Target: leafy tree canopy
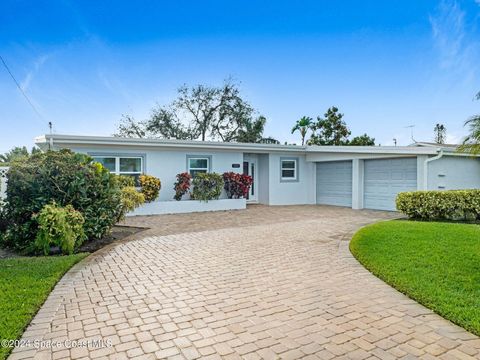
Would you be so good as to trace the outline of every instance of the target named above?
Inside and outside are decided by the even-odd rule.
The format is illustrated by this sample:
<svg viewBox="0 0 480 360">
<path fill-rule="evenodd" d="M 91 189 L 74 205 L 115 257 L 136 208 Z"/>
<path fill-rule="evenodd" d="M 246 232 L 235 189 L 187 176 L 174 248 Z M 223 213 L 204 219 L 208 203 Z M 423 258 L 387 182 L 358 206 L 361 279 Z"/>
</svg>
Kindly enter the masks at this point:
<svg viewBox="0 0 480 360">
<path fill-rule="evenodd" d="M 24 146 L 22 147 L 15 147 L 8 152 L 4 154 L 0 155 L 0 163 L 10 163 L 10 162 L 27 158 L 32 154 L 33 156 L 33 154 L 41 152 L 41 150 L 35 147 L 32 148 L 31 153 L 29 153 L 28 149 Z"/>
<path fill-rule="evenodd" d="M 352 140 L 348 141 L 348 144 L 345 145 L 358 146 L 375 146 L 375 138 L 373 138 L 369 136 L 366 133 L 362 135 L 354 137 Z"/>
<path fill-rule="evenodd" d="M 191 87 L 184 85 L 177 90 L 177 98 L 167 106 L 158 105 L 154 108 L 148 120 L 138 122 L 129 116 L 124 116 L 119 124 L 116 136 L 125 137 L 155 137 L 171 139 L 192 140 L 198 139 L 204 140 L 218 140 L 228 142 L 236 141 L 241 142 L 261 142 L 266 120 L 263 116 L 255 117 L 256 112 L 251 105 L 242 98 L 237 84 L 228 78 L 221 87 L 199 85 Z"/>
<path fill-rule="evenodd" d="M 349 137 L 352 133 L 343 119 L 344 114 L 340 113 L 338 107 L 333 106 L 328 109 L 323 118 L 318 116 L 316 122 L 311 123 L 310 127 L 312 134 L 307 143 L 310 145 L 333 145 L 338 146 L 342 145 L 363 146 L 375 146 L 375 139 L 367 135 L 366 133 L 360 136 L 357 136 L 350 140 Z M 296 125 L 292 131 L 296 130 Z"/>
<path fill-rule="evenodd" d="M 311 145 L 345 145 L 348 141 L 348 137 L 351 133 L 343 119 L 344 114 L 340 113 L 337 107 L 333 106 L 327 110 L 323 118 L 319 116 L 317 118 L 317 122 L 312 125 L 312 129 L 313 133 L 308 143 Z"/>
</svg>

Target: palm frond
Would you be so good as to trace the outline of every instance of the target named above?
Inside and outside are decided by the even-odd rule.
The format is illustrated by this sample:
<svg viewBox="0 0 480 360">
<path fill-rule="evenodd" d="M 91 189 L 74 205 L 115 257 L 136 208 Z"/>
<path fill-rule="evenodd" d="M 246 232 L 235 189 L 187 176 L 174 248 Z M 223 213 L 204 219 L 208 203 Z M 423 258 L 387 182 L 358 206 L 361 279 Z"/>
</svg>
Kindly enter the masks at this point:
<svg viewBox="0 0 480 360">
<path fill-rule="evenodd" d="M 480 115 L 475 115 L 467 120 L 465 123 L 465 126 L 468 126 L 469 131 L 469 135 L 464 139 L 462 144 L 458 147 L 458 151 L 461 152 L 468 153 L 472 155 L 480 155 Z"/>
</svg>

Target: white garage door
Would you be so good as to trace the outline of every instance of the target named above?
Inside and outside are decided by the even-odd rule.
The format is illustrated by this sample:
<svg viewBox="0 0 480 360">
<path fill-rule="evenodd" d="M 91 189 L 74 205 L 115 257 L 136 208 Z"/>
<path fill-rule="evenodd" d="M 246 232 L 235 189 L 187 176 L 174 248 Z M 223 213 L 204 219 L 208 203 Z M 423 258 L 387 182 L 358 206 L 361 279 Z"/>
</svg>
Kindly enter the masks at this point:
<svg viewBox="0 0 480 360">
<path fill-rule="evenodd" d="M 344 206 L 352 206 L 352 161 L 338 161 L 336 162 L 331 162 L 317 163 L 316 172 L 316 195 L 318 204 L 322 204 Z"/>
<path fill-rule="evenodd" d="M 416 158 L 397 158 L 393 159 L 365 160 L 364 175 L 364 207 L 369 209 L 392 210 L 396 210 L 395 201 L 396 197 L 399 192 L 417 190 L 417 162 Z"/>
</svg>

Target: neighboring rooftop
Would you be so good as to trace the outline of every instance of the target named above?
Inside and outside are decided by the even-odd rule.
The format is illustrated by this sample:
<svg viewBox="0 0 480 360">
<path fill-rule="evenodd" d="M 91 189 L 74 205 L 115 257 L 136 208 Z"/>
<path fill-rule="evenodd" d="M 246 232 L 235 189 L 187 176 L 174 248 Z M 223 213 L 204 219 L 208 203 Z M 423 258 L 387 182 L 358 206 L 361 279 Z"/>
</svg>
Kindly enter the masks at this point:
<svg viewBox="0 0 480 360">
<path fill-rule="evenodd" d="M 452 148 L 456 148 L 460 145 L 456 144 L 440 144 L 432 142 L 415 142 L 409 146 L 427 147 L 431 147 Z"/>
</svg>

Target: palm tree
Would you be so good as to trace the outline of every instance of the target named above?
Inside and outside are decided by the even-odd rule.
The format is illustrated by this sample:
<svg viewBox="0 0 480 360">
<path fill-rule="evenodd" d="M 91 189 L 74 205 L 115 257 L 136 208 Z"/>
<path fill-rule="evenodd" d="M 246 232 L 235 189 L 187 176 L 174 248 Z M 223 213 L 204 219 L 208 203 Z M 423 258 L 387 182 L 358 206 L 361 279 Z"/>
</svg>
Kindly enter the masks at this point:
<svg viewBox="0 0 480 360">
<path fill-rule="evenodd" d="M 480 154 L 480 115 L 473 116 L 465 122 L 464 126 L 468 126 L 469 130 L 469 134 L 464 140 L 462 144 L 459 148 L 459 151 L 472 154 L 472 155 L 476 155 Z M 480 92 L 474 97 L 478 100 L 480 100 Z"/>
<path fill-rule="evenodd" d="M 292 134 L 297 131 L 299 131 L 301 135 L 302 141 L 302 147 L 304 144 L 306 135 L 308 130 L 312 125 L 313 123 L 312 124 L 313 119 L 309 117 L 305 116 L 304 116 L 299 120 L 297 120 L 297 121 L 291 132 Z"/>
</svg>

